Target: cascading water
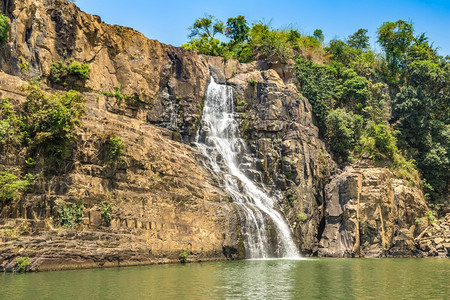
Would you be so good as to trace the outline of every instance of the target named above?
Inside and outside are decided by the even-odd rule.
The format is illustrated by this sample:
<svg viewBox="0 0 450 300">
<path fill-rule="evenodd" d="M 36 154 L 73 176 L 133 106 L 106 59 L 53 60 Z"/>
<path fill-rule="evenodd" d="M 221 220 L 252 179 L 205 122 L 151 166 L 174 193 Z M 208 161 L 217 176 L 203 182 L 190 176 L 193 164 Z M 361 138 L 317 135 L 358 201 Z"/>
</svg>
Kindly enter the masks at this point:
<svg viewBox="0 0 450 300">
<path fill-rule="evenodd" d="M 238 159 L 245 150 L 245 143 L 240 137 L 239 126 L 234 117 L 232 88 L 228 86 L 217 84 L 212 77 L 207 90 L 206 98 L 203 110 L 202 125 L 197 135 L 197 145 L 201 152 L 208 160 L 210 168 L 223 184 L 224 188 L 232 197 L 234 203 L 239 206 L 245 250 L 247 258 L 267 258 L 274 253 L 277 257 L 292 258 L 299 258 L 299 253 L 294 243 L 289 226 L 283 217 L 275 208 L 275 200 L 266 193 L 239 168 Z M 274 251 L 270 251 L 271 245 L 271 240 L 268 235 L 270 225 L 274 227 L 276 234 L 276 243 Z"/>
</svg>

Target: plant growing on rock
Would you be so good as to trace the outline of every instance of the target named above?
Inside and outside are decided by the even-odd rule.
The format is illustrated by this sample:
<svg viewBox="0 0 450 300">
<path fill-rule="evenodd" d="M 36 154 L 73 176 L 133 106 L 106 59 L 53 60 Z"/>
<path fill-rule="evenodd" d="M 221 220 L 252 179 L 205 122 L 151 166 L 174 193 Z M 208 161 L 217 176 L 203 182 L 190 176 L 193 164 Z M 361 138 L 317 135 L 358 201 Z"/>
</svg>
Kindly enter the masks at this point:
<svg viewBox="0 0 450 300">
<path fill-rule="evenodd" d="M 14 148 L 18 146 L 22 143 L 25 134 L 22 129 L 24 124 L 22 120 L 15 110 L 10 100 L 5 98 L 6 99 L 0 99 L 0 150 L 3 150 L 7 148 Z"/>
<path fill-rule="evenodd" d="M 181 252 L 180 251 L 179 257 L 179 261 L 182 263 L 186 263 L 188 262 L 188 258 L 191 253 L 191 251 L 189 250 L 185 250 Z"/>
<path fill-rule="evenodd" d="M 101 216 L 104 221 L 108 227 L 111 223 L 112 204 L 105 202 L 101 202 L 100 205 L 101 206 L 100 209 Z"/>
<path fill-rule="evenodd" d="M 4 15 L 0 13 L 0 44 L 8 39 L 8 33 L 10 29 L 9 18 Z"/>
<path fill-rule="evenodd" d="M 140 96 L 137 94 L 126 94 L 122 93 L 122 88 L 124 87 L 120 84 L 119 84 L 113 88 L 116 90 L 113 92 L 109 92 L 103 91 L 100 93 L 108 97 L 112 97 L 116 98 L 116 101 L 118 105 L 121 105 L 122 101 L 125 100 L 125 103 L 129 103 L 127 102 L 133 100 L 137 101 L 141 101 Z"/>
<path fill-rule="evenodd" d="M 297 215 L 297 222 L 302 223 L 303 223 L 307 220 L 307 216 L 303 213 L 301 213 Z"/>
<path fill-rule="evenodd" d="M 19 257 L 16 259 L 16 263 L 18 267 L 18 271 L 21 272 L 26 272 L 27 270 L 27 269 L 31 263 L 30 258 L 26 256 L 24 257 Z"/>
<path fill-rule="evenodd" d="M 108 147 L 109 152 L 108 157 L 108 163 L 111 164 L 123 155 L 124 151 L 125 144 L 121 138 L 113 136 L 109 136 Z"/>
<path fill-rule="evenodd" d="M 69 229 L 73 228 L 76 224 L 80 224 L 82 221 L 83 216 L 84 212 L 84 205 L 80 202 L 72 204 L 66 204 L 60 207 L 57 213 L 57 219 L 59 226 Z"/>
<path fill-rule="evenodd" d="M 6 204 L 13 200 L 18 198 L 22 193 L 28 190 L 32 187 L 34 183 L 34 179 L 33 175 L 29 174 L 25 175 L 22 179 L 11 172 L 12 171 L 7 169 L 0 172 L 0 204 Z"/>
<path fill-rule="evenodd" d="M 72 90 L 62 94 L 48 94 L 42 90 L 42 88 L 36 84 L 31 84 L 26 88 L 27 96 L 27 100 L 25 106 L 24 128 L 26 133 L 27 143 L 36 154 L 41 154 L 49 159 L 53 165 L 57 165 L 70 157 L 72 145 L 76 138 L 75 132 L 75 128 L 81 124 L 81 119 L 86 111 L 84 96 L 80 93 Z"/>
<path fill-rule="evenodd" d="M 91 70 L 88 63 L 81 63 L 77 61 L 73 61 L 69 63 L 60 61 L 52 63 L 50 70 L 50 80 L 54 83 L 64 85 L 76 85 L 76 83 L 80 82 L 82 86 L 84 85 L 86 80 L 90 78 L 90 74 Z"/>
</svg>

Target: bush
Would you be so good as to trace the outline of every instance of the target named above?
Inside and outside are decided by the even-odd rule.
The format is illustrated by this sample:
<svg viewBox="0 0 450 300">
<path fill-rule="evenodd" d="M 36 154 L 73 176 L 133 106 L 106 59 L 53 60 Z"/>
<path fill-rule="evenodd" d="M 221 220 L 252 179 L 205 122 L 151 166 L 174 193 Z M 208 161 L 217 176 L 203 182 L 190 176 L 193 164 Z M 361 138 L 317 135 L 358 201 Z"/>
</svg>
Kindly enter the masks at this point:
<svg viewBox="0 0 450 300">
<path fill-rule="evenodd" d="M 71 153 L 71 147 L 75 138 L 75 128 L 81 124 L 81 117 L 86 113 L 85 98 L 81 93 L 74 91 L 69 91 L 63 94 L 47 94 L 38 86 L 33 84 L 27 87 L 26 117 L 24 127 L 27 135 L 28 141 L 33 150 L 43 154 L 50 159 L 52 164 L 58 164 L 70 157 Z"/>
<path fill-rule="evenodd" d="M 110 203 L 102 202 L 101 203 L 101 214 L 102 218 L 107 225 L 109 226 L 111 223 L 111 218 L 112 206 Z"/>
<path fill-rule="evenodd" d="M 318 120 L 319 128 L 325 128 L 326 120 L 330 111 L 334 106 L 334 99 L 336 92 L 337 82 L 334 76 L 332 68 L 328 66 L 324 66 L 313 63 L 313 62 L 302 57 L 298 57 L 294 68 L 301 92 L 310 102 L 314 113 Z"/>
<path fill-rule="evenodd" d="M 377 124 L 372 122 L 368 126 L 365 131 L 360 140 L 360 144 L 358 148 L 359 153 L 367 152 L 375 161 L 386 160 L 394 161 L 395 155 L 399 153 L 397 146 L 397 139 L 394 134 L 388 126 L 384 124 Z"/>
<path fill-rule="evenodd" d="M 121 138 L 112 136 L 109 138 L 109 142 L 108 146 L 109 150 L 108 159 L 108 163 L 112 164 L 115 161 L 123 155 L 124 151 L 125 144 Z"/>
<path fill-rule="evenodd" d="M 307 216 L 303 213 L 301 213 L 297 215 L 297 222 L 302 223 L 303 223 L 307 220 Z"/>
<path fill-rule="evenodd" d="M 120 105 L 124 99 L 126 101 L 134 100 L 139 101 L 140 99 L 139 95 L 137 94 L 123 94 L 122 91 L 122 85 L 119 84 L 113 88 L 115 88 L 115 91 L 113 92 L 109 92 L 103 91 L 100 93 L 108 97 L 112 97 L 116 98 L 117 104 Z"/>
<path fill-rule="evenodd" d="M 437 222 L 437 220 L 433 211 L 429 210 L 430 211 L 426 211 L 423 217 L 415 219 L 415 223 L 416 225 L 420 225 L 426 220 L 428 220 L 428 223 L 432 225 Z"/>
<path fill-rule="evenodd" d="M 13 107 L 12 103 L 7 99 L 0 99 L 0 149 L 4 148 L 13 147 L 19 146 L 23 140 L 24 136 L 24 132 L 22 131 L 23 123 L 21 119 L 16 112 Z"/>
<path fill-rule="evenodd" d="M 8 33 L 10 29 L 9 18 L 4 15 L 0 13 L 0 43 L 6 41 L 8 38 Z"/>
<path fill-rule="evenodd" d="M 30 263 L 30 258 L 25 256 L 26 257 L 19 257 L 16 259 L 16 263 L 18 267 L 18 271 L 21 272 L 26 272 L 27 269 L 31 262 Z"/>
<path fill-rule="evenodd" d="M 191 251 L 189 250 L 186 250 L 182 251 L 179 255 L 179 261 L 182 263 L 186 263 L 188 262 L 188 258 L 191 253 Z"/>
<path fill-rule="evenodd" d="M 59 226 L 69 229 L 73 228 L 76 224 L 80 224 L 82 221 L 84 209 L 84 205 L 80 202 L 72 204 L 66 204 L 60 207 L 57 213 L 57 218 Z"/>
<path fill-rule="evenodd" d="M 331 111 L 327 118 L 326 125 L 327 123 L 326 133 L 326 137 L 332 148 L 333 152 L 340 156 L 345 160 L 348 159 L 351 152 L 355 146 L 357 141 L 359 137 L 359 133 L 361 130 L 363 120 L 361 116 L 346 112 L 342 109 L 338 109 Z"/>
<path fill-rule="evenodd" d="M 220 56 L 224 54 L 224 48 L 221 42 L 217 39 L 213 37 L 202 37 L 198 39 L 193 39 L 182 45 L 183 48 L 190 50 L 195 50 L 199 51 L 199 53 L 207 55 L 216 56 Z"/>
<path fill-rule="evenodd" d="M 9 202 L 18 198 L 22 192 L 24 192 L 28 190 L 32 187 L 34 183 L 34 179 L 33 175 L 27 174 L 22 180 L 9 170 L 3 170 L 0 174 L 0 203 L 5 204 L 9 203 Z"/>
<path fill-rule="evenodd" d="M 82 63 L 75 61 L 68 63 L 60 61 L 61 62 L 55 62 L 51 64 L 50 71 L 50 80 L 54 83 L 65 85 L 77 85 L 77 83 L 81 83 L 81 85 L 84 85 L 85 81 L 90 78 L 90 73 L 91 71 L 88 63 Z"/>
</svg>

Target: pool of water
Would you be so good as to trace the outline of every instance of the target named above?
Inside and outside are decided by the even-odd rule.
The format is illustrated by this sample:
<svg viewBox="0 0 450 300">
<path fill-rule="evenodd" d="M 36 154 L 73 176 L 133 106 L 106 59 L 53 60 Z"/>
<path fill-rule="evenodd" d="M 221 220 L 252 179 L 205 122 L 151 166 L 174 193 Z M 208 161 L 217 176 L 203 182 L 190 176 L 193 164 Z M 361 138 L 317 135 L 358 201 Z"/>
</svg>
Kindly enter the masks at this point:
<svg viewBox="0 0 450 300">
<path fill-rule="evenodd" d="M 450 259 L 326 259 L 322 258 L 302 260 L 251 260 L 189 264 L 157 265 L 149 266 L 34 273 L 20 274 L 0 274 L 0 299 L 180 299 L 343 299 L 450 299 Z"/>
</svg>

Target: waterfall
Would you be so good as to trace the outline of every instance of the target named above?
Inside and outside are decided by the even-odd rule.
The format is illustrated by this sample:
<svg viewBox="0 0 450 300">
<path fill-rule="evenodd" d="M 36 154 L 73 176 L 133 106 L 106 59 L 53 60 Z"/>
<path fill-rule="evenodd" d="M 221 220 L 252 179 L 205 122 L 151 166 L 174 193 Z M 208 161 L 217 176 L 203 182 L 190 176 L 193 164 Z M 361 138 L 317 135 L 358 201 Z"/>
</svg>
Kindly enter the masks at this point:
<svg viewBox="0 0 450 300">
<path fill-rule="evenodd" d="M 285 219 L 275 207 L 276 201 L 271 197 L 256 183 L 246 176 L 239 166 L 239 160 L 245 150 L 245 142 L 240 136 L 239 124 L 234 117 L 233 96 L 231 87 L 217 84 L 212 77 L 207 89 L 201 125 L 197 137 L 197 146 L 208 161 L 208 166 L 221 183 L 236 205 L 241 219 L 241 229 L 247 258 L 267 258 L 271 256 L 290 258 L 299 257 L 299 253 L 292 238 L 291 230 Z M 276 235 L 273 239 L 268 236 L 271 229 L 275 230 Z"/>
</svg>

